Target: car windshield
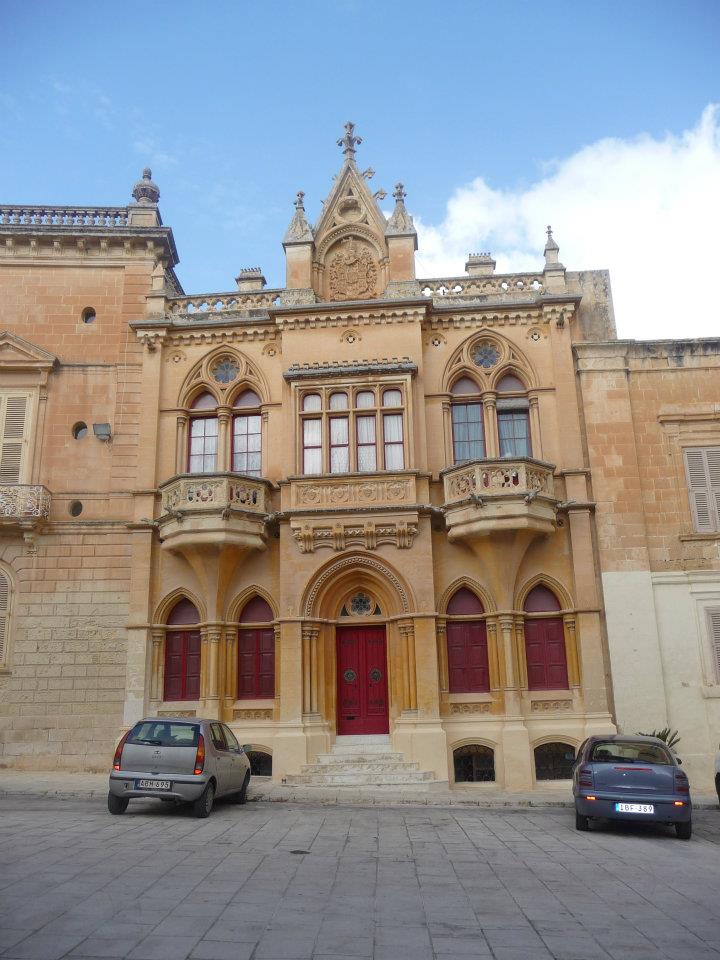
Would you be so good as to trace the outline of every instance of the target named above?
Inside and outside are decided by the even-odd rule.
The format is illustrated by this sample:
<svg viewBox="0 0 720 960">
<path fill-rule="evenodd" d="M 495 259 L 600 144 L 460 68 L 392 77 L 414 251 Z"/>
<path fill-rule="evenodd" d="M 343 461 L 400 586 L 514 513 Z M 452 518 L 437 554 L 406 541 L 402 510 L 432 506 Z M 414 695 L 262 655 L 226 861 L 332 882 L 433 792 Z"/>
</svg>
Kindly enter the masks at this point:
<svg viewBox="0 0 720 960">
<path fill-rule="evenodd" d="M 638 741 L 609 741 L 596 743 L 593 747 L 590 759 L 593 762 L 649 763 L 663 765 L 674 765 L 673 760 L 666 749 L 660 745 Z"/>
<path fill-rule="evenodd" d="M 143 721 L 136 724 L 126 741 L 131 744 L 148 745 L 168 747 L 196 747 L 198 743 L 199 726 L 195 724 L 163 721 Z"/>
</svg>

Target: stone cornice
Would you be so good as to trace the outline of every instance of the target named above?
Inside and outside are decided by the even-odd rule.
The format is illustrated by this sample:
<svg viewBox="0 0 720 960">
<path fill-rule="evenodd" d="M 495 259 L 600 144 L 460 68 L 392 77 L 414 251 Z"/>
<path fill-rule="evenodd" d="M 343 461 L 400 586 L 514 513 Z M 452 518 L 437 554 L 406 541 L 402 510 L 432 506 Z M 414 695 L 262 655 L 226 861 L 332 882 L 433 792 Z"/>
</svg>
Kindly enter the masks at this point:
<svg viewBox="0 0 720 960">
<path fill-rule="evenodd" d="M 340 377 L 364 375 L 368 374 L 373 375 L 407 373 L 416 374 L 418 365 L 407 358 L 392 358 L 373 361 L 360 361 L 349 363 L 310 364 L 301 366 L 294 366 L 283 372 L 283 376 L 286 381 L 301 380 L 313 380 L 332 377 Z"/>
<path fill-rule="evenodd" d="M 167 260 L 169 266 L 174 267 L 179 261 L 171 229 L 164 227 L 132 227 L 122 226 L 109 228 L 89 226 L 77 227 L 53 225 L 0 224 L 0 259 L 12 258 L 21 261 L 50 263 L 54 265 L 72 258 L 117 260 L 116 258 L 160 256 Z"/>
</svg>

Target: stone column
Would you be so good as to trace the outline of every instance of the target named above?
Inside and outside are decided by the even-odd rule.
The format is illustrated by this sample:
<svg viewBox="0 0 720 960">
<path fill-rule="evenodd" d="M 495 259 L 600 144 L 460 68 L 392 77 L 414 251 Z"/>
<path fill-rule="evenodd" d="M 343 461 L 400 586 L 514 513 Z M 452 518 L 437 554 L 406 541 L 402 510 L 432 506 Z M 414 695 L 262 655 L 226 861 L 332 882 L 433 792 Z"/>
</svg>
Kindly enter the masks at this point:
<svg viewBox="0 0 720 960">
<path fill-rule="evenodd" d="M 414 624 L 410 621 L 401 621 L 398 626 L 402 646 L 405 680 L 405 698 L 404 711 L 417 711 L 417 684 Z"/>
<path fill-rule="evenodd" d="M 159 704 L 163 699 L 164 667 L 164 660 L 163 655 L 164 649 L 165 631 L 162 629 L 151 629 L 151 669 L 150 698 L 154 703 Z"/>
<path fill-rule="evenodd" d="M 451 409 L 451 402 L 448 400 L 442 400 L 442 407 L 443 433 L 445 455 L 445 463 L 451 466 L 454 462 L 453 437 Z"/>
<path fill-rule="evenodd" d="M 502 615 L 499 619 L 504 666 L 504 674 L 503 683 L 505 695 L 505 712 L 508 717 L 520 717 L 520 702 L 514 632 L 514 618 L 510 615 Z"/>
<path fill-rule="evenodd" d="M 537 459 L 543 460 L 543 453 L 539 409 L 539 397 L 533 393 L 528 394 L 529 404 L 530 431 L 532 456 Z"/>
<path fill-rule="evenodd" d="M 319 685 L 318 666 L 318 647 L 320 628 L 317 623 L 303 623 L 302 628 L 302 669 L 303 691 L 303 716 L 311 715 L 318 716 L 318 689 Z"/>
<path fill-rule="evenodd" d="M 177 417 L 176 426 L 176 463 L 175 468 L 177 474 L 186 473 L 188 466 L 188 430 L 189 416 L 182 414 Z"/>
<path fill-rule="evenodd" d="M 216 468 L 218 472 L 228 472 L 230 469 L 230 439 L 229 430 L 231 414 L 231 407 L 221 406 L 218 409 L 218 442 Z"/>
<path fill-rule="evenodd" d="M 496 394 L 482 394 L 484 430 L 485 432 L 485 451 L 487 459 L 496 459 L 499 455 L 499 449 L 496 404 Z"/>
<path fill-rule="evenodd" d="M 238 630 L 236 625 L 224 627 L 224 657 L 225 665 L 223 690 L 224 708 L 224 716 L 227 721 L 233 720 L 233 705 L 237 697 L 237 668 Z"/>
<path fill-rule="evenodd" d="M 439 618 L 436 622 L 436 632 L 439 684 L 441 694 L 449 694 L 449 674 L 447 654 L 447 620 Z"/>
<path fill-rule="evenodd" d="M 527 662 L 525 648 L 524 618 L 521 616 L 517 616 L 514 623 L 515 651 L 518 679 L 518 686 L 521 691 L 526 691 L 528 687 Z"/>
<path fill-rule="evenodd" d="M 498 647 L 498 621 L 494 618 L 487 618 L 486 623 L 490 690 L 493 695 L 497 696 L 503 688 L 503 666 L 504 662 L 501 657 Z"/>
<path fill-rule="evenodd" d="M 205 629 L 206 665 L 206 677 L 204 702 L 204 708 L 207 716 L 213 719 L 219 719 L 220 707 L 220 691 L 219 687 L 220 673 L 220 652 L 223 627 L 218 624 L 210 624 Z"/>
</svg>

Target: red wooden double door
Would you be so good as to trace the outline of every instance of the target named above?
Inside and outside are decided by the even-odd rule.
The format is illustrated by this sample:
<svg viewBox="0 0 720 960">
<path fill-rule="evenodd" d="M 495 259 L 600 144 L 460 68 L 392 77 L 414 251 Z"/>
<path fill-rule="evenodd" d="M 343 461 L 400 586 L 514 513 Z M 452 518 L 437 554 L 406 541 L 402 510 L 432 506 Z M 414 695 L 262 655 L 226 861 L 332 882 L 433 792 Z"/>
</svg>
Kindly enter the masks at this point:
<svg viewBox="0 0 720 960">
<path fill-rule="evenodd" d="M 354 735 L 385 734 L 389 732 L 386 636 L 385 626 L 338 627 L 336 635 L 337 645 L 337 731 L 339 735 Z"/>
</svg>

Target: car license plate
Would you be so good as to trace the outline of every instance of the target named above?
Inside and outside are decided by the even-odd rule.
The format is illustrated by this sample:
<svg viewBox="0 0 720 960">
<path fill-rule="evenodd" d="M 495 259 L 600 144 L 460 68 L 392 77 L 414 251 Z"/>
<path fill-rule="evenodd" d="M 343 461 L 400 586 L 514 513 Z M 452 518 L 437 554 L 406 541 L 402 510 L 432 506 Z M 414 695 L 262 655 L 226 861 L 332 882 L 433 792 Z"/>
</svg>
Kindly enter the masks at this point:
<svg viewBox="0 0 720 960">
<path fill-rule="evenodd" d="M 165 780 L 155 780 L 141 779 L 135 781 L 135 788 L 139 790 L 171 790 L 171 781 Z"/>
<path fill-rule="evenodd" d="M 619 812 L 637 814 L 654 814 L 654 805 L 650 804 L 624 803 L 619 802 L 615 802 L 615 811 Z"/>
</svg>

